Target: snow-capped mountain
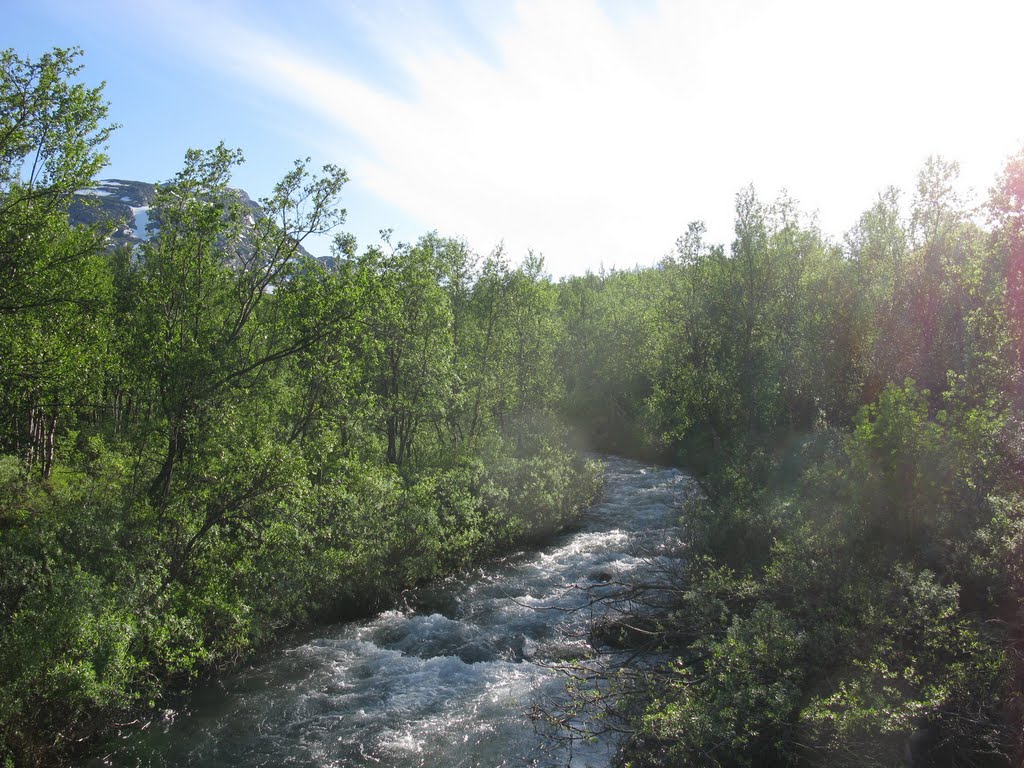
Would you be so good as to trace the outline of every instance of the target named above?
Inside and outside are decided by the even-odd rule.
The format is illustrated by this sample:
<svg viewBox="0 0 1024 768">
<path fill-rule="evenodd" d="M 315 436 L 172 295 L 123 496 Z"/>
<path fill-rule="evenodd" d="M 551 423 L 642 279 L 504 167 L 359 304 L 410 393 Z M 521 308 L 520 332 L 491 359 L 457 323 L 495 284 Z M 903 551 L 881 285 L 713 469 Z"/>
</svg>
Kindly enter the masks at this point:
<svg viewBox="0 0 1024 768">
<path fill-rule="evenodd" d="M 150 212 L 156 189 L 154 184 L 129 180 L 111 179 L 97 182 L 94 186 L 76 191 L 74 200 L 69 209 L 70 222 L 75 225 L 102 223 L 115 227 L 111 235 L 114 245 L 138 243 L 149 239 L 151 233 L 147 232 Z"/>
<path fill-rule="evenodd" d="M 75 191 L 74 199 L 69 208 L 69 218 L 73 225 L 101 224 L 112 229 L 110 240 L 112 245 L 137 245 L 150 239 L 158 225 L 155 216 L 151 217 L 152 205 L 156 191 L 156 184 L 122 179 L 108 179 L 96 182 L 93 186 Z M 261 207 L 242 190 L 235 190 L 244 204 L 251 208 L 257 218 L 261 213 Z M 334 258 L 317 258 L 329 268 L 333 265 Z M 299 252 L 305 256 L 312 256 L 300 245 Z"/>
</svg>

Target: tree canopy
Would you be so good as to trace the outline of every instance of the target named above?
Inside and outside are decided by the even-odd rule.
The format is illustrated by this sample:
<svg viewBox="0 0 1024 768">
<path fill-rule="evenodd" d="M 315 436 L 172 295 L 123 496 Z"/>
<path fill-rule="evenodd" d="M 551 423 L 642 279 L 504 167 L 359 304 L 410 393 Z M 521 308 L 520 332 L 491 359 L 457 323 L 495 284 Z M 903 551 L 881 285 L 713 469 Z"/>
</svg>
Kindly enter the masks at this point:
<svg viewBox="0 0 1024 768">
<path fill-rule="evenodd" d="M 657 267 L 552 279 L 535 253 L 514 264 L 500 247 L 481 257 L 464 241 L 432 232 L 411 243 L 383 240 L 363 249 L 343 231 L 345 171 L 298 160 L 256 206 L 230 184 L 243 153 L 225 146 L 186 152 L 180 172 L 158 186 L 145 242 L 115 248 L 107 236 L 118 222 L 72 227 L 68 207 L 95 183 L 112 130 L 102 89 L 81 84 L 80 50 L 55 50 L 36 59 L 0 52 L 0 760 L 19 766 L 74 761 L 123 714 L 153 711 L 174 689 L 238 661 L 287 627 L 382 609 L 405 588 L 539 539 L 571 523 L 600 490 L 600 471 L 586 451 L 617 452 L 691 468 L 707 494 L 681 510 L 687 566 L 644 631 L 614 640 L 659 654 L 648 675 L 619 675 L 596 696 L 587 676 L 573 681 L 581 708 L 599 702 L 629 738 L 624 765 L 1011 765 L 1020 763 L 1024 486 L 1021 368 L 1024 346 L 1024 152 L 1009 158 L 980 213 L 956 193 L 957 164 L 931 157 L 911 195 L 885 189 L 837 243 L 785 195 L 767 202 L 751 187 L 738 191 L 733 242 L 713 244 L 695 221 Z M 311 234 L 336 233 L 331 259 L 313 259 L 302 246 Z"/>
</svg>

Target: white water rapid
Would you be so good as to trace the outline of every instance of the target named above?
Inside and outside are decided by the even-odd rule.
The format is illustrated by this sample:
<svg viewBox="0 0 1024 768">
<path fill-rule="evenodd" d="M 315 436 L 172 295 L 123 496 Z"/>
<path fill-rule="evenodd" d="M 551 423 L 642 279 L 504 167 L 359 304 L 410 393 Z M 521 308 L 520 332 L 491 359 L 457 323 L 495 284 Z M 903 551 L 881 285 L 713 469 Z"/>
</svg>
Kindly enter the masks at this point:
<svg viewBox="0 0 1024 768">
<path fill-rule="evenodd" d="M 693 480 L 678 471 L 607 457 L 604 498 L 585 513 L 579 527 L 538 552 L 524 553 L 410 593 L 407 610 L 391 610 L 372 619 L 319 628 L 251 668 L 220 679 L 190 696 L 182 711 L 108 749 L 93 765 L 134 766 L 358 766 L 470 768 L 570 766 L 578 768 L 612 765 L 616 746 L 612 740 L 576 744 L 554 743 L 534 727 L 526 712 L 535 703 L 565 700 L 564 679 L 549 664 L 591 653 L 586 630 L 593 615 L 605 609 L 588 601 L 599 584 L 648 578 L 678 552 L 676 523 L 681 499 L 694 492 Z"/>
</svg>

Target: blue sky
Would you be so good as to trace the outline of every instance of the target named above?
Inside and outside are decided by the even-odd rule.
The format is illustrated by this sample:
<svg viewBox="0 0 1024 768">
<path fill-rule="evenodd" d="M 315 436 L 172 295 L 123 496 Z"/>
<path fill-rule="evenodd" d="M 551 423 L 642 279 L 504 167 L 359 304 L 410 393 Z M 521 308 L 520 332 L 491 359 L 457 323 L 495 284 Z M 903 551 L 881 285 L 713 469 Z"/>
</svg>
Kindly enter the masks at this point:
<svg viewBox="0 0 1024 768">
<path fill-rule="evenodd" d="M 113 119 L 122 124 L 111 143 L 108 176 L 158 181 L 174 175 L 188 147 L 211 147 L 221 140 L 243 149 L 248 159 L 234 180 L 256 197 L 265 194 L 298 156 L 345 166 L 351 179 L 345 193 L 349 229 L 366 246 L 386 226 L 408 241 L 431 229 L 465 238 L 482 255 L 502 241 L 512 259 L 539 250 L 554 275 L 657 262 L 694 218 L 706 220 L 712 240 L 729 241 L 735 192 L 751 181 L 766 200 L 784 188 L 838 238 L 888 183 L 911 189 L 926 156 L 936 152 L 961 162 L 963 185 L 983 194 L 1006 157 L 1024 144 L 1024 100 L 1020 99 L 1019 33 L 1024 27 L 1024 4 L 1016 0 L 823 2 L 816 0 L 396 0 L 196 1 L 0 0 L 5 21 L 0 44 L 34 56 L 55 45 L 84 47 L 85 81 L 105 81 Z"/>
</svg>

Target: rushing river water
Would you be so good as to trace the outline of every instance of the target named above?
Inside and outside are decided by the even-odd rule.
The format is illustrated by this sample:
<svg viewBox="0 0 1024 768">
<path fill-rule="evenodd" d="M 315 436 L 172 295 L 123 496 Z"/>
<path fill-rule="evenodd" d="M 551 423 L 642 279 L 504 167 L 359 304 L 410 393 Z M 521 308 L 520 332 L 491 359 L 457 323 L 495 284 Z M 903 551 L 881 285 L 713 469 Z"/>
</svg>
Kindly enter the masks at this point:
<svg viewBox="0 0 1024 768">
<path fill-rule="evenodd" d="M 579 528 L 556 539 L 546 549 L 521 555 L 410 593 L 406 610 L 389 611 L 372 619 L 320 628 L 252 668 L 227 676 L 194 693 L 181 711 L 114 746 L 95 764 L 121 766 L 439 766 L 446 768 L 546 766 L 609 766 L 617 748 L 611 740 L 569 745 L 552 741 L 532 725 L 526 711 L 536 703 L 556 704 L 564 698 L 564 679 L 550 664 L 591 653 L 586 630 L 594 614 L 609 609 L 591 599 L 604 583 L 651 578 L 674 554 L 679 500 L 693 491 L 690 479 L 678 471 L 607 457 L 604 499 L 587 511 Z"/>
</svg>

